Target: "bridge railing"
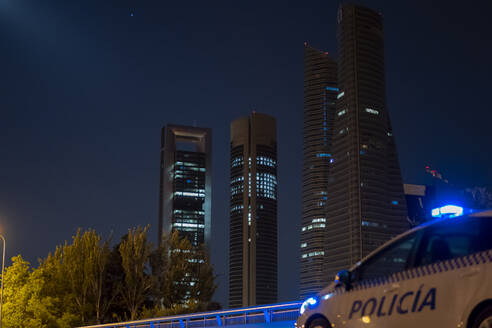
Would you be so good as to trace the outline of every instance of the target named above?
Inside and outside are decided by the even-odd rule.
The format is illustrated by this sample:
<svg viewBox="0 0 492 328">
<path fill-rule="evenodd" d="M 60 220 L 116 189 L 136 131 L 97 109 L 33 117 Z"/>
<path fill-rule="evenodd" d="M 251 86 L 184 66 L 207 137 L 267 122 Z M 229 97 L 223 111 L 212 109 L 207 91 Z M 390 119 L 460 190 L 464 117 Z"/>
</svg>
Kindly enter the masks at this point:
<svg viewBox="0 0 492 328">
<path fill-rule="evenodd" d="M 299 308 L 303 302 L 290 302 L 288 303 L 283 303 L 242 308 L 190 314 L 180 315 L 116 323 L 87 326 L 80 328 L 179 328 L 196 328 L 219 327 L 242 325 L 275 325 L 282 322 L 286 323 L 295 321 L 299 315 Z"/>
</svg>

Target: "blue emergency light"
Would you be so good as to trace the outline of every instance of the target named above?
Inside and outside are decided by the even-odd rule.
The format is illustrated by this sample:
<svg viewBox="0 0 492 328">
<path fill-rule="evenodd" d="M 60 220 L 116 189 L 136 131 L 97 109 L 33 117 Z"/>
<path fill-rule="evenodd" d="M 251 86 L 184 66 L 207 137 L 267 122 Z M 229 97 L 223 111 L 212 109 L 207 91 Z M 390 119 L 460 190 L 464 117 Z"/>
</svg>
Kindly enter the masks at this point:
<svg viewBox="0 0 492 328">
<path fill-rule="evenodd" d="M 433 209 L 432 209 L 431 213 L 432 217 L 448 217 L 450 218 L 459 216 L 463 215 L 464 210 L 463 207 L 455 205 L 446 205 L 441 207 Z"/>
</svg>

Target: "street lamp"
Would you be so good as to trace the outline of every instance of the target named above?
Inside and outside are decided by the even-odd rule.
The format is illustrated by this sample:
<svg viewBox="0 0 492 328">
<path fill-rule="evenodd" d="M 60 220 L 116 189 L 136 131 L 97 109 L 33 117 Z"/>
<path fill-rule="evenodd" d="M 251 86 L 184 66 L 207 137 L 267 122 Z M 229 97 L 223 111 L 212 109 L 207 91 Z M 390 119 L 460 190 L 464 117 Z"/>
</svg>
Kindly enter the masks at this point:
<svg viewBox="0 0 492 328">
<path fill-rule="evenodd" d="M 4 279 L 4 270 L 5 256 L 5 252 L 6 242 L 4 237 L 0 233 L 0 238 L 2 239 L 3 243 L 3 252 L 2 263 L 1 280 L 1 284 L 0 303 L 0 328 L 2 327 L 2 317 L 3 303 L 3 299 Z"/>
</svg>

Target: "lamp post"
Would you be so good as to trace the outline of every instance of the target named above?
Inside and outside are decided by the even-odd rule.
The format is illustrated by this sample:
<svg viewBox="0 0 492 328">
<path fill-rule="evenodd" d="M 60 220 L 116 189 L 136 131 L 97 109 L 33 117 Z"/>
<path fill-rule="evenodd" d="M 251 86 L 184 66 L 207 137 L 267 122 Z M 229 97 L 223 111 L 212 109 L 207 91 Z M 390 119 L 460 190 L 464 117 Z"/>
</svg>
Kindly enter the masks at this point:
<svg viewBox="0 0 492 328">
<path fill-rule="evenodd" d="M 4 237 L 0 233 L 0 238 L 2 239 L 3 243 L 3 251 L 2 264 L 1 279 L 1 283 L 0 302 L 0 328 L 2 327 L 2 317 L 3 303 L 3 299 L 4 279 L 4 270 L 5 256 L 5 252 L 6 242 Z"/>
</svg>

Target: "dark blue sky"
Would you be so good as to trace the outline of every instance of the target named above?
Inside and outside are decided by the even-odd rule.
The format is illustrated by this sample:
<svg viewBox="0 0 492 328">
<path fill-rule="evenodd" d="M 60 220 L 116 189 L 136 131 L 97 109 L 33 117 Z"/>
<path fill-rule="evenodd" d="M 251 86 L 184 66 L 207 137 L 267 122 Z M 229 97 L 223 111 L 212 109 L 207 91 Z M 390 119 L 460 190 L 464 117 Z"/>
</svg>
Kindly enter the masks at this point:
<svg viewBox="0 0 492 328">
<path fill-rule="evenodd" d="M 20 253 L 33 263 L 72 235 L 78 227 L 94 228 L 106 235 L 113 230 L 116 241 L 131 226 L 152 224 L 151 239 L 155 240 L 157 220 L 160 128 L 167 123 L 204 126 L 213 128 L 213 226 L 212 256 L 220 286 L 215 299 L 227 305 L 227 271 L 229 122 L 254 110 L 274 115 L 279 121 L 279 297 L 282 302 L 297 297 L 299 247 L 303 81 L 303 42 L 336 55 L 335 29 L 337 1 L 238 1 L 208 2 L 198 1 L 96 0 L 72 1 L 0 0 L 0 225 L 8 243 L 7 253 L 9 257 Z M 437 168 L 453 183 L 465 186 L 492 185 L 491 114 L 492 3 L 488 1 L 474 1 L 473 6 L 451 1 L 361 1 L 381 11 L 385 18 L 388 103 L 405 183 L 425 183 L 424 166 L 429 163 Z"/>
</svg>

